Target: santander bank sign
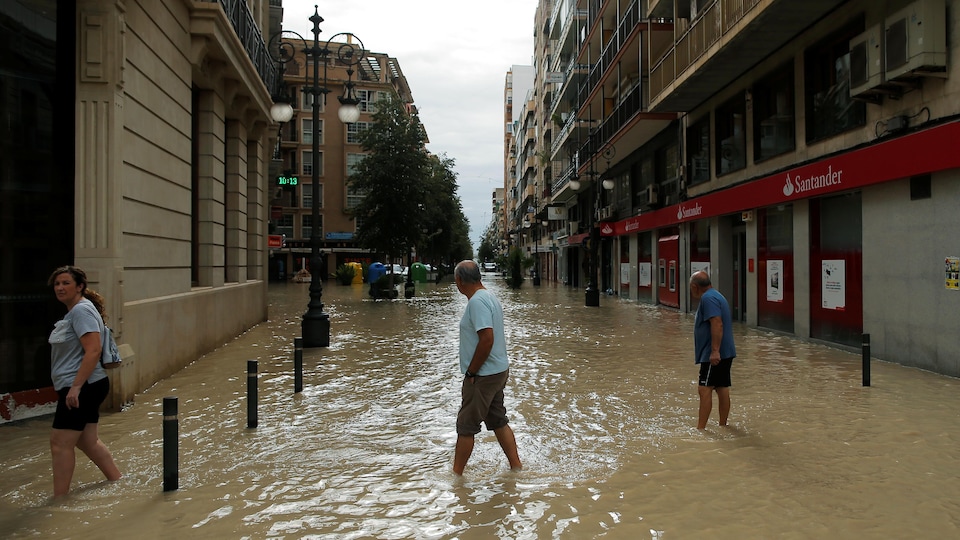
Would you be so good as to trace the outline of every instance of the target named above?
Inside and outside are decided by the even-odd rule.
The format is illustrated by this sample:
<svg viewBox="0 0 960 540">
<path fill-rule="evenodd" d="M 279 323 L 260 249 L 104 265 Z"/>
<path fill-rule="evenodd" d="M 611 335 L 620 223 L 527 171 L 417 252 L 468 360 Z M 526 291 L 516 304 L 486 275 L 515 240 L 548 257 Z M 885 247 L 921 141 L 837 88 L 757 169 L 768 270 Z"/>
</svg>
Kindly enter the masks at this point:
<svg viewBox="0 0 960 540">
<path fill-rule="evenodd" d="M 783 189 L 784 196 L 789 198 L 794 195 L 803 195 L 806 193 L 830 187 L 839 186 L 842 182 L 843 169 L 834 170 L 831 164 L 822 174 L 815 174 L 805 177 L 798 174 L 793 176 L 788 171 Z"/>
</svg>

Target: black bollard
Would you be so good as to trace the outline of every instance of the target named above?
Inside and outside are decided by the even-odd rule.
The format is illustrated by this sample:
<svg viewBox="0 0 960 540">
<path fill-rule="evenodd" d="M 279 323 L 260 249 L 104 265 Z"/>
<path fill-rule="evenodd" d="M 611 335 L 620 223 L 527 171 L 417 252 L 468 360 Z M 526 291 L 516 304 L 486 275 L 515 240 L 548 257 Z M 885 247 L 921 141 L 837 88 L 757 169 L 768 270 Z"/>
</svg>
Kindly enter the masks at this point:
<svg viewBox="0 0 960 540">
<path fill-rule="evenodd" d="M 302 338 L 295 338 L 294 365 L 294 371 L 295 369 L 294 377 L 295 393 L 301 392 L 303 388 L 303 359 Z"/>
<path fill-rule="evenodd" d="M 178 490 L 178 397 L 163 397 L 163 448 L 162 452 L 163 462 L 163 492 Z"/>
<path fill-rule="evenodd" d="M 247 421 L 248 428 L 255 428 L 258 426 L 257 403 L 258 398 L 257 393 L 257 360 L 248 360 L 247 370 L 248 376 L 248 383 L 247 388 L 248 392 L 247 407 L 248 423 Z"/>
<path fill-rule="evenodd" d="M 870 358 L 871 354 L 870 339 L 870 334 L 862 334 L 862 386 L 867 387 L 871 385 L 870 380 Z"/>
</svg>

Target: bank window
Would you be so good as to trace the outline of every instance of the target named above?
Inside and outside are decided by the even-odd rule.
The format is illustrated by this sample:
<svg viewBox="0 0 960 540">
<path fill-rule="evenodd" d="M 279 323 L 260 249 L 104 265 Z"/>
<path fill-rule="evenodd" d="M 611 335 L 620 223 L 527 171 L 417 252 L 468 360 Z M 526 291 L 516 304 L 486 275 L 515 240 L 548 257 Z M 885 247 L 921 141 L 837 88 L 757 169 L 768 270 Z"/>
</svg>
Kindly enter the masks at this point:
<svg viewBox="0 0 960 540">
<path fill-rule="evenodd" d="M 689 156 L 688 171 L 688 178 L 690 185 L 694 185 L 709 181 L 710 177 L 710 127 L 709 114 L 707 116 L 690 127 L 687 132 L 687 140 Z"/>
<path fill-rule="evenodd" d="M 356 144 L 361 142 L 360 138 L 363 131 L 367 130 L 370 126 L 370 122 L 355 122 L 353 123 L 347 124 L 347 143 L 351 143 Z"/>
<path fill-rule="evenodd" d="M 313 105 L 315 97 L 311 92 L 312 86 L 304 86 L 301 91 L 303 107 L 301 108 L 312 110 Z M 321 98 L 319 101 L 319 110 L 323 112 L 323 101 Z"/>
<path fill-rule="evenodd" d="M 795 150 L 795 110 L 793 64 L 791 62 L 767 78 L 757 83 L 752 91 L 754 127 L 754 160 L 757 162 Z"/>
<path fill-rule="evenodd" d="M 738 94 L 737 96 L 725 103 L 716 110 L 716 152 L 717 158 L 716 173 L 721 175 L 742 169 L 746 166 L 745 121 L 746 112 L 745 99 L 743 95 Z"/>
<path fill-rule="evenodd" d="M 376 112 L 375 105 L 377 92 L 370 90 L 356 90 L 357 98 L 360 100 L 357 106 L 361 112 L 367 112 L 371 113 Z"/>
<path fill-rule="evenodd" d="M 305 214 L 301 216 L 301 238 L 308 239 L 312 237 L 312 214 Z M 319 225 L 319 233 L 318 237 L 323 237 L 323 217 L 321 214 L 318 221 Z"/>
<path fill-rule="evenodd" d="M 302 151 L 302 174 L 305 176 L 312 176 L 314 171 L 314 167 L 317 167 L 317 173 L 322 176 L 323 173 L 323 153 L 321 152 L 317 155 L 317 159 L 315 161 L 314 159 L 312 151 Z"/>
<path fill-rule="evenodd" d="M 808 143 L 827 138 L 864 125 L 866 120 L 866 103 L 849 97 L 850 75 L 849 40 L 862 32 L 865 27 L 861 19 L 806 50 L 804 59 L 806 119 L 806 139 Z"/>
<path fill-rule="evenodd" d="M 312 185 L 304 185 L 302 197 L 302 208 L 312 209 L 313 194 L 312 193 Z M 318 207 L 323 209 L 323 184 L 321 183 L 318 187 L 319 194 Z"/>
<path fill-rule="evenodd" d="M 294 238 L 293 229 L 294 218 L 293 214 L 284 214 L 275 222 L 275 234 L 280 235 L 285 235 L 289 238 Z"/>
<path fill-rule="evenodd" d="M 302 142 L 305 144 L 312 144 L 313 138 L 313 122 L 312 118 L 304 118 L 302 121 Z M 323 120 L 318 120 L 318 133 L 319 135 L 318 144 L 323 144 Z"/>
<path fill-rule="evenodd" d="M 356 173 L 356 168 L 358 164 L 366 158 L 366 154 L 358 153 L 348 153 L 346 159 L 346 175 L 349 177 Z"/>
</svg>

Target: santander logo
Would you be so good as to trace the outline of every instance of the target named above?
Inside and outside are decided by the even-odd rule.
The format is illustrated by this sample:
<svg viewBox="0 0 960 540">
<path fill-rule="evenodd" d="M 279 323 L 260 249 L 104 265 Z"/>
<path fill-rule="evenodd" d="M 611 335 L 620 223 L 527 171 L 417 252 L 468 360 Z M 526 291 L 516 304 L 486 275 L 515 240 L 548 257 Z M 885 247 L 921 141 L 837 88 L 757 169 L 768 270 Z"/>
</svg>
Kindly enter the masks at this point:
<svg viewBox="0 0 960 540">
<path fill-rule="evenodd" d="M 613 234 L 614 230 L 613 229 L 610 225 L 609 223 L 604 223 L 601 229 L 601 233 L 605 235 L 609 235 Z"/>
<path fill-rule="evenodd" d="M 784 196 L 789 197 L 794 193 L 794 188 L 790 178 L 789 174 L 787 174 L 786 181 L 784 186 L 783 191 Z"/>
<path fill-rule="evenodd" d="M 696 203 L 694 206 L 685 208 L 681 205 L 678 210 L 677 219 L 682 220 L 686 218 L 696 217 L 702 215 L 703 209 L 699 203 Z"/>
<path fill-rule="evenodd" d="M 798 174 L 792 177 L 787 173 L 783 190 L 784 196 L 789 197 L 795 194 L 799 195 L 807 192 L 814 191 L 842 184 L 842 179 L 843 169 L 833 170 L 831 164 L 824 172 L 821 168 L 821 174 L 812 174 L 806 177 L 802 177 Z"/>
</svg>

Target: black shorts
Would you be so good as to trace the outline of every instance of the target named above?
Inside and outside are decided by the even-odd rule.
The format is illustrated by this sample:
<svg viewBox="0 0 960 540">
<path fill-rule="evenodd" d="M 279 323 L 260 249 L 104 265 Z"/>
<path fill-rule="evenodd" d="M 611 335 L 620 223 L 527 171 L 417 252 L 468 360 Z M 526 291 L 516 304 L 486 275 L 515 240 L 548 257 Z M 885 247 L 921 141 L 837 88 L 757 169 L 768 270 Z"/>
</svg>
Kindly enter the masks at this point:
<svg viewBox="0 0 960 540">
<path fill-rule="evenodd" d="M 59 397 L 53 423 L 53 429 L 64 429 L 78 431 L 83 431 L 88 423 L 96 424 L 99 420 L 99 409 L 109 392 L 109 378 L 104 378 L 93 383 L 84 383 L 79 394 L 79 407 L 70 409 L 66 405 L 65 400 L 70 387 L 63 388 L 57 391 Z"/>
<path fill-rule="evenodd" d="M 731 369 L 733 358 L 728 359 L 722 359 L 719 364 L 715 366 L 708 362 L 700 364 L 699 386 L 714 387 L 731 387 Z"/>
</svg>

